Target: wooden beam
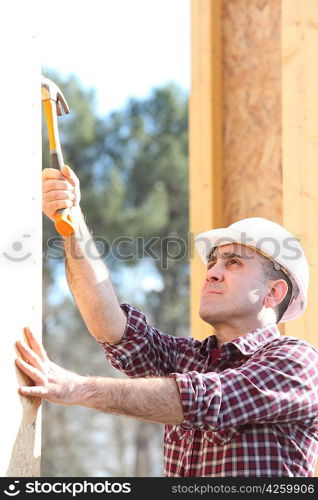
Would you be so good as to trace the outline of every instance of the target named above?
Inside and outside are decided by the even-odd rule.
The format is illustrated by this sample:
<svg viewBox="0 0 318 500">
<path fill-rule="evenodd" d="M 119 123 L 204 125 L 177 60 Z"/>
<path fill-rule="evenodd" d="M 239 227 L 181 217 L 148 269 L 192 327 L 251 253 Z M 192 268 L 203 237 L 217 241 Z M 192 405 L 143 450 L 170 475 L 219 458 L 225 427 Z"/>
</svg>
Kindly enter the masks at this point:
<svg viewBox="0 0 318 500">
<path fill-rule="evenodd" d="M 317 255 L 318 249 L 318 233 L 317 229 L 318 211 L 318 94 L 317 90 L 318 74 L 318 2 L 314 0 L 282 0 L 282 115 L 283 135 L 282 139 L 283 161 L 283 205 L 284 225 L 299 239 L 306 253 L 310 268 L 310 275 L 309 298 L 307 311 L 300 318 L 285 324 L 285 334 L 305 339 L 318 349 L 317 327 L 318 269 Z M 318 463 L 315 472 L 315 477 L 318 477 Z"/>
<path fill-rule="evenodd" d="M 221 30 L 220 22 L 221 6 L 221 0 L 192 0 L 192 75 L 189 118 L 190 124 L 190 170 L 189 174 L 190 182 L 190 233 L 192 237 L 203 231 L 221 225 L 222 189 L 221 156 Z M 198 314 L 201 284 L 204 274 L 204 267 L 201 261 L 192 248 L 190 254 L 190 262 L 191 276 L 190 282 L 191 296 L 191 334 L 197 338 L 203 338 L 211 333 L 211 328 L 199 318 Z"/>
<path fill-rule="evenodd" d="M 314 0 L 305 0 L 301 2 L 294 0 L 282 0 L 282 73 L 283 77 L 282 90 L 283 136 L 282 142 L 283 152 L 283 180 L 284 224 L 300 241 L 303 246 L 309 260 L 310 274 L 309 301 L 307 311 L 298 319 L 286 324 L 286 334 L 306 339 L 318 348 L 317 328 L 318 268 L 317 256 L 318 248 L 318 233 L 317 229 L 318 211 L 318 93 L 317 89 L 318 75 L 318 2 Z"/>
</svg>

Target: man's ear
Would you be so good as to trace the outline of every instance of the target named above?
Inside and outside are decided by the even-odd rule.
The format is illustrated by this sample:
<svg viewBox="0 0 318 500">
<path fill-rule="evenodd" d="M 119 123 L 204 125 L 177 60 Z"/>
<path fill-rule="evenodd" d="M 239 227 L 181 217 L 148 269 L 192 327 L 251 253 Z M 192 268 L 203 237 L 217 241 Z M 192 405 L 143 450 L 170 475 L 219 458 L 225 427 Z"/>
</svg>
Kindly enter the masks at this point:
<svg viewBox="0 0 318 500">
<path fill-rule="evenodd" d="M 281 280 L 275 280 L 269 281 L 268 286 L 268 292 L 264 299 L 264 303 L 265 307 L 275 308 L 279 304 L 283 301 L 288 291 L 288 286 L 285 280 L 279 279 Z"/>
</svg>

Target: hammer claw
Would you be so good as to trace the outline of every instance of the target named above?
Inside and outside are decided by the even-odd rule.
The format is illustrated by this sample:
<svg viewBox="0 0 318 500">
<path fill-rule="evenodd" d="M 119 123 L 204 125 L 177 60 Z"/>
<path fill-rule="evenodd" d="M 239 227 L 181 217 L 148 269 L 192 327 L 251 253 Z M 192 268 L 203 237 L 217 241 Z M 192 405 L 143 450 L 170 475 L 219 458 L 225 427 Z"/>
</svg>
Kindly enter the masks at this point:
<svg viewBox="0 0 318 500">
<path fill-rule="evenodd" d="M 65 114 L 69 114 L 69 108 L 65 99 L 62 93 L 59 91 L 57 94 L 57 99 L 56 103 L 57 111 L 58 116 L 61 116 L 63 114 L 63 110 Z"/>
<path fill-rule="evenodd" d="M 58 101 L 56 101 L 56 111 L 58 116 L 62 116 L 63 112 L 63 110 L 61 106 L 61 103 Z"/>
<path fill-rule="evenodd" d="M 69 115 L 69 108 L 65 98 L 62 92 L 56 84 L 49 79 L 42 76 L 41 87 L 41 94 L 42 100 L 50 99 L 56 103 L 56 107 L 57 115 L 60 116 L 64 113 Z"/>
</svg>

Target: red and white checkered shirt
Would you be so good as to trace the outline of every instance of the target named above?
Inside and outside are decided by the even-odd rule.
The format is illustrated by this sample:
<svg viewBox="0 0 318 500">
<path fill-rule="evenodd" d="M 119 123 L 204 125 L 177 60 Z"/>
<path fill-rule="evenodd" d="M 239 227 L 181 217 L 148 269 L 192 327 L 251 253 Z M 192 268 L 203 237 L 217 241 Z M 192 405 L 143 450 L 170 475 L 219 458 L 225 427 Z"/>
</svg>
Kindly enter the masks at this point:
<svg viewBox="0 0 318 500">
<path fill-rule="evenodd" d="M 195 477 L 274 477 L 279 476 L 302 477 L 313 477 L 318 451 L 318 351 L 306 341 L 294 337 L 282 336 L 275 324 L 252 331 L 224 344 L 218 350 L 215 336 L 211 335 L 202 341 L 191 338 L 182 338 L 164 334 L 147 323 L 145 314 L 127 304 L 121 304 L 128 317 L 127 327 L 122 341 L 117 345 L 102 344 L 109 360 L 113 366 L 131 377 L 164 376 L 174 377 L 179 387 L 185 420 L 180 426 L 166 425 L 164 443 L 165 465 L 165 477 Z"/>
</svg>

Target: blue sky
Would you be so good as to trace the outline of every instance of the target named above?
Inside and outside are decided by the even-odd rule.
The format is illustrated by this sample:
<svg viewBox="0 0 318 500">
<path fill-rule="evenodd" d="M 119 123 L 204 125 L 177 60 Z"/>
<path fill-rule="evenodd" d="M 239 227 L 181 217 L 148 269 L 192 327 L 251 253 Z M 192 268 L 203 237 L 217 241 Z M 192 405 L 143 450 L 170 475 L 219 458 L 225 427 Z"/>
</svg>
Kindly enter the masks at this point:
<svg viewBox="0 0 318 500">
<path fill-rule="evenodd" d="M 61 75 L 75 74 L 79 77 L 85 87 L 94 87 L 97 93 L 97 112 L 104 115 L 111 110 L 122 107 L 130 96 L 145 97 L 154 86 L 162 85 L 169 81 L 176 82 L 185 89 L 190 89 L 190 0 L 55 0 L 54 3 L 39 2 L 37 29 L 42 66 L 58 70 Z"/>
<path fill-rule="evenodd" d="M 186 90 L 190 90 L 190 0 L 89 0 L 55 0 L 53 4 L 36 0 L 37 8 L 36 36 L 38 40 L 42 67 L 57 70 L 63 77 L 73 73 L 79 78 L 84 86 L 96 89 L 97 103 L 97 112 L 102 115 L 124 106 L 129 97 L 146 97 L 154 87 L 173 81 Z M 153 289 L 160 289 L 162 284 L 151 264 L 146 262 L 137 268 L 121 268 L 126 296 L 140 294 Z M 59 294 L 55 288 L 51 298 L 59 301 L 65 294 L 70 295 L 62 266 L 60 270 L 58 281 Z M 136 292 L 136 276 L 140 286 Z"/>
</svg>

